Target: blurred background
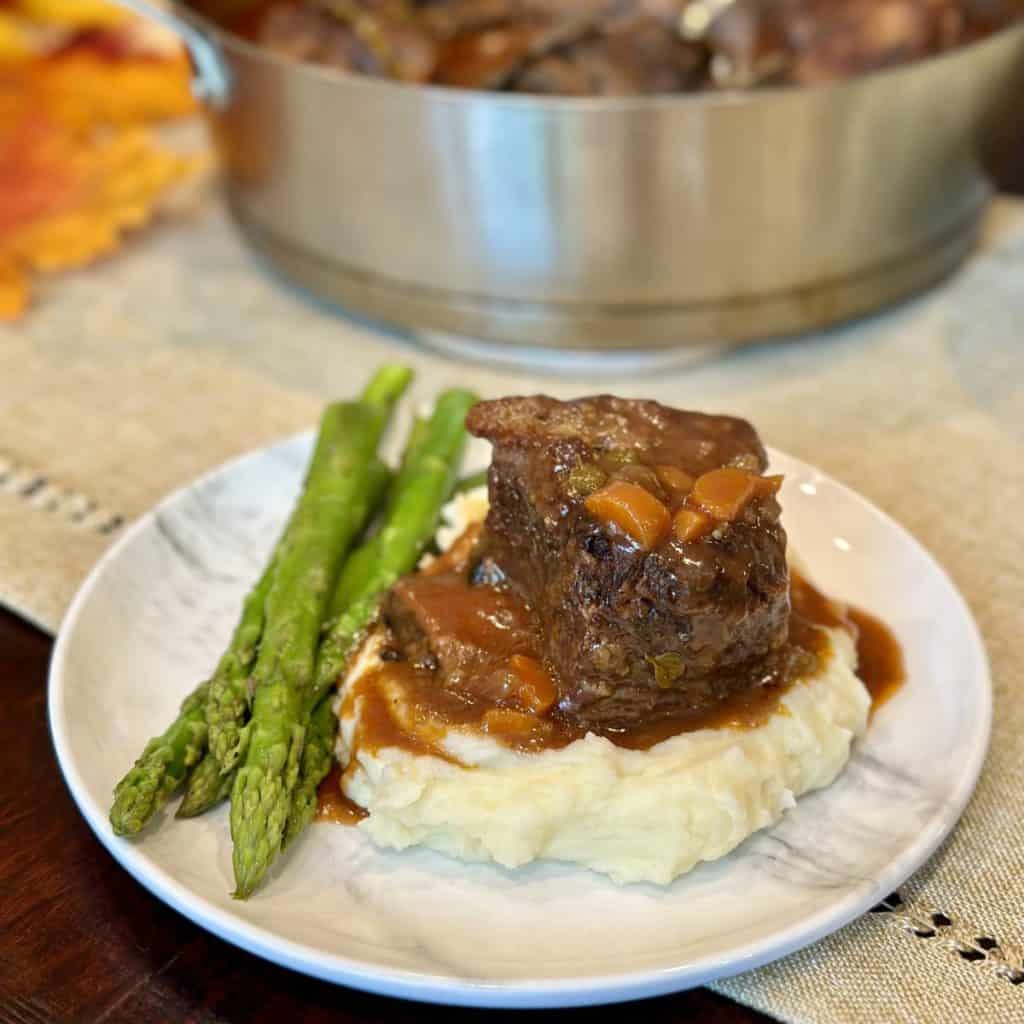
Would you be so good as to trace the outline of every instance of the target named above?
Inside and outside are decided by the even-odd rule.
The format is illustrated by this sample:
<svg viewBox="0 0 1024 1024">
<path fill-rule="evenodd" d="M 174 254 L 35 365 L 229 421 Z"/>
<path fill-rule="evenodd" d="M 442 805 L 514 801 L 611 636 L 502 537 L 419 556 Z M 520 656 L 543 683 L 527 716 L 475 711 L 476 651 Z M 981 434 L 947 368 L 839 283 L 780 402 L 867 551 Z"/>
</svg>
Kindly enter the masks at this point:
<svg viewBox="0 0 1024 1024">
<path fill-rule="evenodd" d="M 750 340 L 804 332 L 858 317 L 932 285 L 956 268 L 972 248 L 991 192 L 1024 188 L 1024 118 L 1018 100 L 1024 72 L 1024 4 L 1017 0 L 184 0 L 176 4 L 98 0 L 5 0 L 0 6 L 0 316 L 25 315 L 36 278 L 110 256 L 132 232 L 171 215 L 198 181 L 218 180 L 237 225 L 268 262 L 297 284 L 371 321 L 507 346 L 630 350 Z M 211 133 L 167 132 L 172 122 L 197 122 L 197 97 L 203 101 Z"/>
</svg>

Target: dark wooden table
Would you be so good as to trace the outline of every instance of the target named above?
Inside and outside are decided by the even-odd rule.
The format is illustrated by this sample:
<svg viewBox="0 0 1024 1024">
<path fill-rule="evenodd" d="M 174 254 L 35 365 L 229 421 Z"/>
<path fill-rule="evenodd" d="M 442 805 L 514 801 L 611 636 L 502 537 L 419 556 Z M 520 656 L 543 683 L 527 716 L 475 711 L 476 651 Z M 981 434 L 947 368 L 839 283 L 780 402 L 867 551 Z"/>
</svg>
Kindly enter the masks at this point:
<svg viewBox="0 0 1024 1024">
<path fill-rule="evenodd" d="M 484 1011 L 456 1010 L 430 1011 L 421 1005 L 367 995 L 314 980 L 271 965 L 214 938 L 155 899 L 121 870 L 96 840 L 70 800 L 54 758 L 46 724 L 45 677 L 52 644 L 50 638 L 6 612 L 0 611 L 0 1000 L 0 1022 L 47 1024 L 51 1022 L 157 1024 L 161 1022 L 344 1022 L 404 1024 L 442 1013 L 453 1024 L 464 1024 L 484 1017 Z M 490 1010 L 488 1020 L 516 1017 L 541 1024 L 556 1017 L 563 1024 L 640 1018 L 649 1024 L 693 1022 L 704 1024 L 762 1024 L 769 1019 L 703 989 L 628 1006 L 521 1014 Z"/>
</svg>

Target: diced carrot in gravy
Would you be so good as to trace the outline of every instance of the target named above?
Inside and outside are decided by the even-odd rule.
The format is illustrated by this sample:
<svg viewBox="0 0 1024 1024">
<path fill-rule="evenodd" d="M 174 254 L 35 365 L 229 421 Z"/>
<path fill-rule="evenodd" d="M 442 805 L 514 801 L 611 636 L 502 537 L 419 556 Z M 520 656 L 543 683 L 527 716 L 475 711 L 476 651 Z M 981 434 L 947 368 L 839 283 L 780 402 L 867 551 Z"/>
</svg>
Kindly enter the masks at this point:
<svg viewBox="0 0 1024 1024">
<path fill-rule="evenodd" d="M 614 523 L 644 549 L 655 548 L 669 533 L 671 522 L 670 512 L 661 501 L 640 485 L 621 480 L 614 480 L 585 499 L 586 510 L 600 521 Z"/>
<path fill-rule="evenodd" d="M 689 499 L 717 520 L 732 521 L 738 517 L 755 493 L 757 476 L 743 470 L 732 467 L 723 467 L 703 474 L 698 478 Z"/>
<path fill-rule="evenodd" d="M 545 715 L 553 706 L 557 698 L 557 690 L 551 677 L 542 664 L 534 658 L 520 654 L 514 654 L 509 658 L 508 666 L 515 679 L 514 685 L 510 695 L 518 704 L 537 715 Z"/>
<path fill-rule="evenodd" d="M 529 738 L 536 730 L 538 726 L 538 720 L 535 716 L 507 708 L 492 708 L 484 713 L 482 721 L 483 730 L 487 733 L 515 741 Z"/>
<path fill-rule="evenodd" d="M 676 502 L 681 501 L 692 490 L 695 480 L 690 474 L 674 466 L 668 465 L 660 465 L 656 467 L 657 477 L 664 488 Z"/>
<path fill-rule="evenodd" d="M 778 493 L 780 489 L 784 479 L 783 475 L 772 475 L 763 477 L 759 475 L 756 479 L 755 486 L 756 493 L 760 496 L 772 496 Z"/>
<path fill-rule="evenodd" d="M 673 520 L 673 532 L 675 537 L 682 542 L 687 542 L 698 539 L 711 529 L 713 522 L 709 516 L 699 510 L 683 507 L 676 514 Z"/>
</svg>

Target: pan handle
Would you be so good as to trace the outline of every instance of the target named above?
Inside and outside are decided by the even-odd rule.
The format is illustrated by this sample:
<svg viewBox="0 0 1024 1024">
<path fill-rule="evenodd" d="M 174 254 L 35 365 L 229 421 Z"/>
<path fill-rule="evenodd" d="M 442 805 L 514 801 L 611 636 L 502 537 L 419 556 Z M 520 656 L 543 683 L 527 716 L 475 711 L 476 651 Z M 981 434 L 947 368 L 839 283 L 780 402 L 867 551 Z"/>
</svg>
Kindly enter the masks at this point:
<svg viewBox="0 0 1024 1024">
<path fill-rule="evenodd" d="M 173 31 L 181 40 L 189 52 L 195 72 L 192 87 L 195 97 L 219 108 L 227 104 L 230 88 L 230 74 L 217 45 L 200 30 L 171 11 L 149 0 L 116 0 L 120 5 L 156 22 Z"/>
</svg>

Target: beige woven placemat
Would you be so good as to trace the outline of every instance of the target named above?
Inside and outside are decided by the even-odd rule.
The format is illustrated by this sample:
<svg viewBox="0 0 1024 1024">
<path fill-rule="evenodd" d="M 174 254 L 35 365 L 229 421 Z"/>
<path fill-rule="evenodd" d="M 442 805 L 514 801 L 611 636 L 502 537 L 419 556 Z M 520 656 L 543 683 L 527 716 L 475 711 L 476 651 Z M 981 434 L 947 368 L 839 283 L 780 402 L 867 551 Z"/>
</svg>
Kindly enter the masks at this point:
<svg viewBox="0 0 1024 1024">
<path fill-rule="evenodd" d="M 888 905 L 804 952 L 717 986 L 720 991 L 787 1020 L 813 1024 L 984 1020 L 989 1024 L 1024 1021 L 1024 814 L 1020 813 L 1024 776 L 1024 512 L 1024 205 L 1002 202 L 994 211 L 984 248 L 967 269 L 934 294 L 866 322 L 819 337 L 722 354 L 640 375 L 618 364 L 610 377 L 587 372 L 530 374 L 462 365 L 388 334 L 334 316 L 277 282 L 243 249 L 212 198 L 190 221 L 159 229 L 113 262 L 56 284 L 22 326 L 0 330 L 0 600 L 53 631 L 82 576 L 126 523 L 174 487 L 229 456 L 313 424 L 324 396 L 355 392 L 369 368 L 390 357 L 415 363 L 421 395 L 456 381 L 491 395 L 542 388 L 559 395 L 604 389 L 750 416 L 770 443 L 817 464 L 871 498 L 910 528 L 948 567 L 978 618 L 991 656 L 996 692 L 995 733 L 987 768 L 962 824 L 940 852 Z"/>
</svg>

